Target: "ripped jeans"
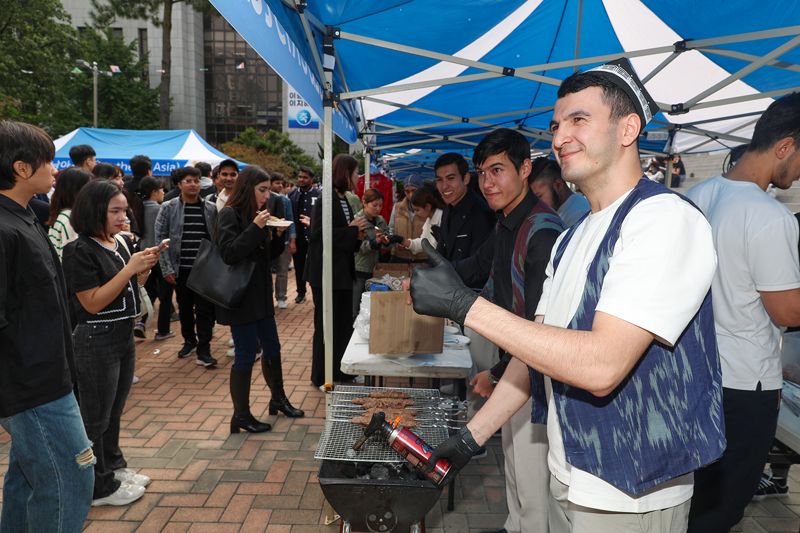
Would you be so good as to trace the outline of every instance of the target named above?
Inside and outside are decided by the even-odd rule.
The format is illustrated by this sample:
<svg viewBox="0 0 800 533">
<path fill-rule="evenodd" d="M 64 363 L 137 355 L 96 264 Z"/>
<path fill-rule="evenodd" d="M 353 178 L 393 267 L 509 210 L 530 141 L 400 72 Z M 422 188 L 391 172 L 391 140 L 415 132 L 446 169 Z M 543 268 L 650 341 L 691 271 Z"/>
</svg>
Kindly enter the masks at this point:
<svg viewBox="0 0 800 533">
<path fill-rule="evenodd" d="M 0 420 L 0 425 L 12 436 L 8 470 L 4 480 L 2 515 L 0 519 L 0 532 L 5 533 L 30 531 L 53 532 L 81 532 L 92 501 L 94 458 L 74 394 L 70 393 L 61 398 Z"/>
</svg>

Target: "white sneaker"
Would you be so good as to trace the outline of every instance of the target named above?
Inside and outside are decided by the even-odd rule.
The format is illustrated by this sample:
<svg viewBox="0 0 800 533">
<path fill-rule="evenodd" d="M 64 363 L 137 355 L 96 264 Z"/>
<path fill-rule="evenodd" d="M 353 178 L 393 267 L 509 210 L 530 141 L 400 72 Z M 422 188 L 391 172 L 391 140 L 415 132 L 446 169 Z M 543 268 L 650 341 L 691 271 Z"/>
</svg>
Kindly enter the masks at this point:
<svg viewBox="0 0 800 533">
<path fill-rule="evenodd" d="M 121 482 L 127 482 L 131 484 L 138 485 L 145 487 L 150 484 L 151 480 L 148 476 L 136 473 L 134 470 L 126 468 L 122 468 L 114 471 L 115 480 L 116 479 Z"/>
<path fill-rule="evenodd" d="M 115 492 L 108 496 L 102 498 L 94 499 L 91 505 L 94 506 L 103 506 L 107 505 L 118 506 L 123 506 L 132 503 L 142 497 L 145 492 L 145 488 L 142 486 L 123 482 Z"/>
<path fill-rule="evenodd" d="M 279 300 L 277 301 L 277 305 L 279 309 L 287 309 L 288 306 L 286 301 L 284 298 L 283 300 Z"/>
</svg>

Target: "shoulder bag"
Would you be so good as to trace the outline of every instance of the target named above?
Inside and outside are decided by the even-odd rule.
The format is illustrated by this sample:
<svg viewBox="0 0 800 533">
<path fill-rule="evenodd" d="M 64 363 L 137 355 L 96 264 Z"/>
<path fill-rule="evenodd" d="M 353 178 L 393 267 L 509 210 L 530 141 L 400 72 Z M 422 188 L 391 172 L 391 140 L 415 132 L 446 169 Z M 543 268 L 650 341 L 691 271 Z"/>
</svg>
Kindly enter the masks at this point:
<svg viewBox="0 0 800 533">
<path fill-rule="evenodd" d="M 217 246 L 207 239 L 203 239 L 189 276 L 187 280 L 187 287 L 204 298 L 215 304 L 227 309 L 236 309 L 241 305 L 255 268 L 255 262 L 249 259 L 244 260 L 232 265 L 226 264 L 223 260 Z"/>
</svg>

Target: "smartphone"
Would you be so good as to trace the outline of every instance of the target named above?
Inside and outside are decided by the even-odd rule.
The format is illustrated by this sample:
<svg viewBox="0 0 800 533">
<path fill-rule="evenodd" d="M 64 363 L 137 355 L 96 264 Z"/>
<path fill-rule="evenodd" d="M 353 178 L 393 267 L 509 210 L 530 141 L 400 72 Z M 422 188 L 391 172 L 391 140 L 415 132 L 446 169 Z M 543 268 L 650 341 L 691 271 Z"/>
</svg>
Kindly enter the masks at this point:
<svg viewBox="0 0 800 533">
<path fill-rule="evenodd" d="M 160 244 L 158 246 L 158 252 L 160 252 L 167 248 L 168 248 L 170 241 L 169 237 L 166 239 L 162 240 Z"/>
</svg>

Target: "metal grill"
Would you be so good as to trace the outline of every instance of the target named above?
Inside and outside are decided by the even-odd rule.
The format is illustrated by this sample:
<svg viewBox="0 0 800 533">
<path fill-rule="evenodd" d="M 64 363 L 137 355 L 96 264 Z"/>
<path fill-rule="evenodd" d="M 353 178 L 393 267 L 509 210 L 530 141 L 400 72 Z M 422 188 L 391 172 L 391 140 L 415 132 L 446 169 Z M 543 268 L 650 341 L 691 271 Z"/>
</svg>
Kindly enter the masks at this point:
<svg viewBox="0 0 800 533">
<path fill-rule="evenodd" d="M 404 462 L 403 458 L 399 455 L 385 442 L 372 438 L 357 452 L 351 447 L 363 434 L 364 427 L 350 422 L 351 418 L 358 415 L 360 406 L 352 403 L 353 398 L 366 397 L 372 392 L 403 392 L 415 401 L 417 424 L 412 430 L 434 448 L 448 438 L 447 420 L 452 413 L 453 409 L 448 398 L 441 396 L 438 389 L 392 388 L 353 386 L 337 386 L 333 392 L 324 429 L 315 455 L 315 459 L 360 462 Z"/>
</svg>

